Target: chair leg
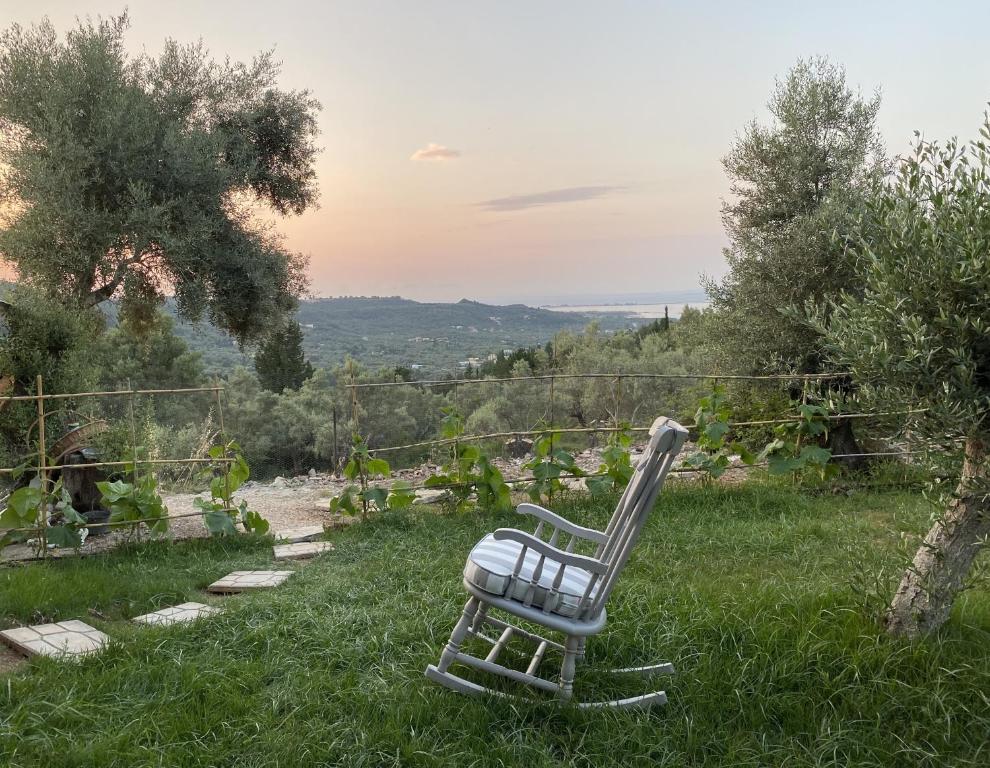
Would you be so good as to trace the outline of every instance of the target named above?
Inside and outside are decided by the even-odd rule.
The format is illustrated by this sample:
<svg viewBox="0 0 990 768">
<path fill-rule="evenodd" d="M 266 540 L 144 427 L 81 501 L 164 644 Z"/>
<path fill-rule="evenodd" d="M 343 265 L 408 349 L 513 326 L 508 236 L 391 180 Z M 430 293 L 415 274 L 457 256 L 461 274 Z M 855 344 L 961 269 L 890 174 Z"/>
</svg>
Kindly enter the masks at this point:
<svg viewBox="0 0 990 768">
<path fill-rule="evenodd" d="M 586 638 L 582 636 L 578 639 L 577 653 L 576 657 L 578 661 L 583 661 L 585 657 L 585 650 Z"/>
<path fill-rule="evenodd" d="M 565 650 L 561 673 L 559 692 L 558 697 L 563 700 L 569 700 L 573 695 L 573 685 L 578 651 L 582 638 L 575 636 L 567 636 L 565 643 Z"/>
<path fill-rule="evenodd" d="M 445 673 L 454 660 L 478 610 L 480 601 L 473 595 L 466 603 L 461 617 L 455 627 L 440 657 L 438 668 L 441 673 Z"/>
</svg>

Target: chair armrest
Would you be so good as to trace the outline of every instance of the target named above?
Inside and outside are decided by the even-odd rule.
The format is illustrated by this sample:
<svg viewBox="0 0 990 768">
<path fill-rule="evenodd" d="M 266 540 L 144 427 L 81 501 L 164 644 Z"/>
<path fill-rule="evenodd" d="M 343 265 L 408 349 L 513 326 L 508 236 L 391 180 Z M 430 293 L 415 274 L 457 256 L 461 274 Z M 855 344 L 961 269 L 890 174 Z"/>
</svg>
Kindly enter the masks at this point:
<svg viewBox="0 0 990 768">
<path fill-rule="evenodd" d="M 604 545 L 608 540 L 607 535 L 597 530 L 576 525 L 559 515 L 538 505 L 524 502 L 517 507 L 517 512 L 521 514 L 529 514 L 552 525 L 556 528 L 576 537 Z"/>
<path fill-rule="evenodd" d="M 510 540 L 518 542 L 531 549 L 564 566 L 575 566 L 590 572 L 601 575 L 605 574 L 608 568 L 607 564 L 594 558 L 572 553 L 565 552 L 530 534 L 516 529 L 500 528 L 494 532 L 493 537 L 497 540 Z"/>
</svg>

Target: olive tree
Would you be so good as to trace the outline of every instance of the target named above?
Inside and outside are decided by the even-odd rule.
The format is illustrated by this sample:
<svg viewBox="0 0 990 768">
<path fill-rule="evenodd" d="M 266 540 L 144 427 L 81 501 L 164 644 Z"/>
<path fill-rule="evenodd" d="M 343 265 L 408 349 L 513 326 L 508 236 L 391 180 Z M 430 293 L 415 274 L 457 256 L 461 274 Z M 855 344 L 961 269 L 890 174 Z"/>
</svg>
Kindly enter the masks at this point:
<svg viewBox="0 0 990 768">
<path fill-rule="evenodd" d="M 856 278 L 861 284 L 857 295 L 847 294 L 836 306 L 827 327 L 827 344 L 838 364 L 847 366 L 873 397 L 925 410 L 917 418 L 917 428 L 957 458 L 958 484 L 948 504 L 936 519 L 901 580 L 887 614 L 887 626 L 892 633 L 911 635 L 932 631 L 944 623 L 976 557 L 990 534 L 990 310 L 990 119 L 986 117 L 980 139 L 964 146 L 951 139 L 943 145 L 918 138 L 912 155 L 902 161 L 891 183 L 879 187 L 869 204 L 871 223 L 858 244 Z"/>
<path fill-rule="evenodd" d="M 819 336 L 799 312 L 809 300 L 825 306 L 843 290 L 854 290 L 853 266 L 845 245 L 862 208 L 862 195 L 889 167 L 876 123 L 881 100 L 878 93 L 866 98 L 848 86 L 844 70 L 821 57 L 799 61 L 776 87 L 767 106 L 772 119 L 766 125 L 754 119 L 734 142 L 723 163 L 731 184 L 731 198 L 723 204 L 722 218 L 731 245 L 724 251 L 729 270 L 723 279 L 705 282 L 715 313 L 716 360 L 723 369 L 740 374 L 791 373 L 821 373 L 826 362 L 819 356 Z M 828 435 L 828 446 L 837 454 L 853 456 L 841 461 L 853 467 L 863 462 L 850 420 L 834 423 Z"/>
<path fill-rule="evenodd" d="M 736 139 L 723 163 L 731 184 L 732 199 L 723 204 L 722 219 L 731 245 L 724 251 L 729 269 L 722 281 L 708 280 L 706 287 L 716 311 L 720 354 L 729 368 L 739 373 L 818 372 L 817 332 L 784 311 L 791 305 L 803 306 L 806 301 L 834 297 L 852 285 L 852 261 L 846 256 L 843 240 L 854 226 L 863 190 L 883 174 L 887 162 L 876 126 L 880 97 L 864 98 L 847 85 L 844 71 L 823 58 L 800 61 L 776 87 L 767 107 L 773 120 L 765 126 L 754 119 Z"/>
<path fill-rule="evenodd" d="M 15 267 L 20 278 L 45 290 L 56 299 L 85 309 L 118 298 L 124 315 L 149 318 L 167 294 L 174 293 L 181 316 L 195 320 L 204 315 L 242 341 L 253 339 L 294 308 L 304 284 L 305 259 L 285 248 L 271 228 L 258 223 L 258 213 L 301 213 L 315 202 L 316 102 L 307 91 L 285 91 L 276 87 L 279 66 L 267 53 L 247 64 L 213 61 L 203 47 L 167 41 L 159 57 L 128 55 L 125 46 L 126 16 L 81 22 L 61 40 L 48 20 L 27 29 L 14 25 L 0 35 L 0 247 L 0 257 Z"/>
</svg>

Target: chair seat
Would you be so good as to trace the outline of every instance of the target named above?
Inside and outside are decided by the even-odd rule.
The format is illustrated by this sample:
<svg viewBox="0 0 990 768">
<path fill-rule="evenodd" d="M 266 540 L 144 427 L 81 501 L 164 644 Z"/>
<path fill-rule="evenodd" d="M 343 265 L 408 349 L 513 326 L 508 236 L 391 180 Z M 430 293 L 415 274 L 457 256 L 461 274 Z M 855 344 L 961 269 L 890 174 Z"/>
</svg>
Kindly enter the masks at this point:
<svg viewBox="0 0 990 768">
<path fill-rule="evenodd" d="M 524 544 L 509 540 L 497 540 L 489 533 L 470 552 L 464 571 L 465 580 L 484 592 L 522 602 L 533 583 L 533 576 L 541 555 L 531 549 L 527 549 L 525 560 L 517 577 L 512 575 Z M 582 599 L 592 577 L 590 572 L 572 565 L 566 567 L 560 586 L 552 595 L 550 590 L 558 572 L 559 564 L 547 558 L 544 562 L 538 583 L 533 591 L 531 605 L 545 609 L 548 600 L 550 612 L 566 617 L 572 617 L 588 606 L 596 595 L 597 583 L 588 598 L 582 604 Z"/>
</svg>

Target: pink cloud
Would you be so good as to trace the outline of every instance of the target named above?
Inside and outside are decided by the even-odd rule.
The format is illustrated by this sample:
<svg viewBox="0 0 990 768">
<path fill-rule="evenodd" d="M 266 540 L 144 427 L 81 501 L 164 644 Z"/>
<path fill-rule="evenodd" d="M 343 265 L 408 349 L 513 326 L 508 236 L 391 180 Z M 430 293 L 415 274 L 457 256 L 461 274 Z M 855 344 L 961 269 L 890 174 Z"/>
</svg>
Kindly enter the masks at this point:
<svg viewBox="0 0 990 768">
<path fill-rule="evenodd" d="M 455 159 L 461 156 L 460 151 L 448 148 L 442 145 L 430 142 L 426 147 L 416 150 L 409 159 L 416 161 L 433 160 L 438 160 L 442 161 Z"/>
</svg>

